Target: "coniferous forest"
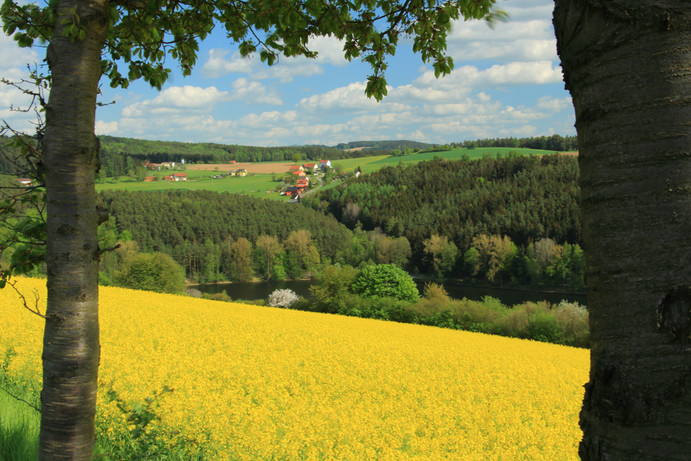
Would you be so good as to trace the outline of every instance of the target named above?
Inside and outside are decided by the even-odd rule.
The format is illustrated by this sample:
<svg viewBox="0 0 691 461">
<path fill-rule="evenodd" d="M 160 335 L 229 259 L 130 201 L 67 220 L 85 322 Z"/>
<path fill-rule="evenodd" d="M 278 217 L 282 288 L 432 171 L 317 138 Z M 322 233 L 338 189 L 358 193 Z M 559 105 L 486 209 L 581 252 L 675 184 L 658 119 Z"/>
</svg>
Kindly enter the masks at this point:
<svg viewBox="0 0 691 461">
<path fill-rule="evenodd" d="M 100 229 L 105 246 L 121 241 L 121 248 L 103 258 L 103 283 L 111 283 L 119 265 L 129 252 L 160 252 L 169 255 L 183 267 L 188 278 L 199 281 L 301 278 L 319 273 L 331 264 L 362 267 L 368 264 L 394 264 L 413 273 L 428 274 L 438 279 L 461 278 L 500 284 L 544 284 L 583 289 L 583 282 L 576 158 L 569 156 L 530 156 L 510 155 L 506 158 L 486 158 L 470 161 L 437 160 L 405 166 L 388 167 L 304 198 L 301 204 L 270 201 L 233 194 L 220 194 L 208 191 L 101 192 L 101 198 L 111 217 Z"/>
</svg>

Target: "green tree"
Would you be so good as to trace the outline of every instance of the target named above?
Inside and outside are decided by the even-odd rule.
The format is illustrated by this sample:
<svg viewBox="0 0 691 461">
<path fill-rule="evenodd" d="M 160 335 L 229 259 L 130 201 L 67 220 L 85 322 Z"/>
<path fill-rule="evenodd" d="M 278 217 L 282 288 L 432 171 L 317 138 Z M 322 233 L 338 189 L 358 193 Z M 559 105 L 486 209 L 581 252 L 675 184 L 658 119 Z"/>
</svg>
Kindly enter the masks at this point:
<svg viewBox="0 0 691 461">
<path fill-rule="evenodd" d="M 409 274 L 393 264 L 382 264 L 364 267 L 353 283 L 351 288 L 353 292 L 360 294 L 364 297 L 376 298 L 381 297 L 392 297 L 400 300 L 414 302 L 419 299 L 419 292 L 415 283 Z"/>
<path fill-rule="evenodd" d="M 230 264 L 231 274 L 233 278 L 239 281 L 246 281 L 251 280 L 254 275 L 253 273 L 251 257 L 252 247 L 251 242 L 245 238 L 239 238 L 230 245 Z"/>
<path fill-rule="evenodd" d="M 451 273 L 455 266 L 458 255 L 458 250 L 455 244 L 449 241 L 447 237 L 434 234 L 430 238 L 423 241 L 424 250 L 431 260 L 434 272 L 440 278 Z"/>
<path fill-rule="evenodd" d="M 284 241 L 284 245 L 287 251 L 286 257 L 287 261 L 286 269 L 291 277 L 296 278 L 301 278 L 307 272 L 313 270 L 320 260 L 320 256 L 318 251 L 312 241 L 311 233 L 307 230 L 303 229 L 299 229 L 291 232 Z"/>
<path fill-rule="evenodd" d="M 280 255 L 284 252 L 284 248 L 276 236 L 262 235 L 257 238 L 255 244 L 255 248 L 259 251 L 259 255 L 264 271 L 265 279 L 269 279 L 276 274 L 275 268 L 277 264 L 281 263 Z"/>
<path fill-rule="evenodd" d="M 315 300 L 317 307 L 320 312 L 338 313 L 348 311 L 347 304 L 348 295 L 351 293 L 350 288 L 359 272 L 358 270 L 346 265 L 347 266 L 329 266 L 320 274 L 317 284 L 310 286 L 310 291 Z"/>
<path fill-rule="evenodd" d="M 614 1 L 556 0 L 553 18 L 566 86 L 572 95 L 578 135 L 583 228 L 591 333 L 591 367 L 580 419 L 583 436 L 578 452 L 583 460 L 610 459 L 685 459 L 691 451 L 691 388 L 687 385 L 689 378 L 689 347 L 691 294 L 689 268 L 691 257 L 691 155 L 691 63 L 688 45 L 691 41 L 691 11 L 688 0 Z"/>
<path fill-rule="evenodd" d="M 116 285 L 128 288 L 166 293 L 182 293 L 184 289 L 185 276 L 184 269 L 169 256 L 162 253 L 136 253 L 126 257 L 121 263 L 119 269 L 114 272 L 114 281 Z"/>
<path fill-rule="evenodd" d="M 478 253 L 478 257 L 473 268 L 474 274 L 483 275 L 488 281 L 494 281 L 498 274 L 508 265 L 510 258 L 515 257 L 517 253 L 517 249 L 508 236 L 488 235 L 482 234 L 473 238 L 472 243 L 472 247 L 476 249 Z"/>
</svg>

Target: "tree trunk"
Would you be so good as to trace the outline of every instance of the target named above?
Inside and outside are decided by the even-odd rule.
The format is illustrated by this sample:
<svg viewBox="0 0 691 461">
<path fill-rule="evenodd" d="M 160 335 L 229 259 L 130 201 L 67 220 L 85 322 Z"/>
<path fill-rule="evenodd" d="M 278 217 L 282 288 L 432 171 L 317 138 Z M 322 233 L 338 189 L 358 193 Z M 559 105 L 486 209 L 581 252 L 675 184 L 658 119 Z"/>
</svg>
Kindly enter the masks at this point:
<svg viewBox="0 0 691 461">
<path fill-rule="evenodd" d="M 691 9 L 687 0 L 608 0 L 556 0 L 554 23 L 566 85 L 573 98 L 578 133 L 584 241 L 591 331 L 591 369 L 579 422 L 584 433 L 580 448 L 581 459 L 641 460 L 645 459 L 688 460 L 691 455 Z"/>
<path fill-rule="evenodd" d="M 46 115 L 46 127 L 43 142 L 43 161 L 46 173 L 47 209 L 47 317 L 44 335 L 42 409 L 40 439 L 40 459 L 92 459 L 98 366 L 100 355 L 98 316 L 98 258 L 96 193 L 94 183 L 98 162 L 98 141 L 94 133 L 97 86 L 99 81 L 101 52 L 106 33 L 106 2 L 102 0 L 78 1 L 58 1 L 56 27 L 46 58 L 52 74 L 52 85 Z M 66 38 L 64 30 L 76 21 L 86 33 L 81 40 Z"/>
</svg>

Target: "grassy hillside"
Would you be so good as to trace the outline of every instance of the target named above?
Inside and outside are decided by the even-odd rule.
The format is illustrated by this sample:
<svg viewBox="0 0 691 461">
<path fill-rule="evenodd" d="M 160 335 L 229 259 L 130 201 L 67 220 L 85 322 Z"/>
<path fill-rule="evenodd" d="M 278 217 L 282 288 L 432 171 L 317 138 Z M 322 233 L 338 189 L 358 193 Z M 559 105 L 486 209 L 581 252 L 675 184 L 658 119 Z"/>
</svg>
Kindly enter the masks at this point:
<svg viewBox="0 0 691 461">
<path fill-rule="evenodd" d="M 258 173 L 244 177 L 228 177 L 220 179 L 212 179 L 219 172 L 188 169 L 184 171 L 191 181 L 183 182 L 171 182 L 167 181 L 145 182 L 137 181 L 131 178 L 123 177 L 118 179 L 108 178 L 97 184 L 97 191 L 110 190 L 125 190 L 132 191 L 181 189 L 192 190 L 208 190 L 218 192 L 240 193 L 256 197 L 286 200 L 274 192 L 278 183 L 273 180 L 278 175 Z M 511 152 L 518 152 L 524 155 L 545 155 L 553 152 L 543 150 L 514 148 L 490 147 L 470 149 L 461 148 L 444 151 L 429 151 L 401 156 L 382 155 L 336 160 L 332 161 L 333 167 L 337 166 L 346 172 L 354 172 L 359 166 L 363 173 L 373 173 L 384 167 L 401 164 L 408 164 L 431 160 L 436 157 L 453 160 L 469 157 L 473 159 L 485 156 L 504 156 Z M 171 173 L 171 171 L 146 173 L 161 177 Z M 334 182 L 329 187 L 333 187 L 340 182 Z M 284 162 L 274 162 L 280 165 Z M 311 163 L 307 160 L 303 163 Z"/>
<path fill-rule="evenodd" d="M 417 163 L 423 161 L 431 160 L 436 157 L 440 157 L 444 159 L 453 160 L 461 159 L 467 156 L 472 159 L 481 158 L 488 155 L 494 157 L 498 155 L 505 156 L 510 152 L 517 152 L 523 155 L 542 155 L 554 153 L 550 151 L 533 149 L 494 147 L 481 147 L 472 149 L 462 148 L 453 149 L 446 151 L 426 151 L 414 154 L 399 156 L 384 155 L 367 157 L 361 158 L 337 160 L 332 162 L 333 165 L 340 165 L 344 171 L 355 171 L 359 165 L 363 173 L 372 173 L 386 166 L 391 166 L 401 164 Z"/>
<path fill-rule="evenodd" d="M 576 460 L 579 438 L 578 415 L 588 371 L 587 350 L 443 329 L 221 302 L 103 287 L 101 291 L 102 352 L 97 423 L 100 440 L 125 440 L 165 447 L 179 443 L 203 445 L 214 459 L 260 460 L 275 459 L 449 459 L 482 460 L 491 459 Z M 0 289 L 0 315 L 5 323 L 0 338 L 0 357 L 6 357 L 1 372 L 23 381 L 40 381 L 42 320 L 22 309 L 14 292 Z M 45 281 L 20 278 L 19 287 L 28 294 L 35 289 L 44 303 Z M 122 409 L 139 408 L 139 413 L 155 415 L 152 423 L 142 428 L 142 418 L 126 420 Z M 159 450 L 157 460 L 167 454 Z"/>
<path fill-rule="evenodd" d="M 121 178 L 117 180 L 109 178 L 96 186 L 97 191 L 114 190 L 139 191 L 174 190 L 205 190 L 217 192 L 239 193 L 255 197 L 281 199 L 285 200 L 285 197 L 279 196 L 278 192 L 274 191 L 278 183 L 273 180 L 274 176 L 270 174 L 259 174 L 243 177 L 226 177 L 219 179 L 213 179 L 214 172 L 186 170 L 185 173 L 190 180 L 182 182 L 162 181 L 148 182 L 136 181 L 129 178 Z M 158 172 L 159 177 L 164 175 Z"/>
</svg>

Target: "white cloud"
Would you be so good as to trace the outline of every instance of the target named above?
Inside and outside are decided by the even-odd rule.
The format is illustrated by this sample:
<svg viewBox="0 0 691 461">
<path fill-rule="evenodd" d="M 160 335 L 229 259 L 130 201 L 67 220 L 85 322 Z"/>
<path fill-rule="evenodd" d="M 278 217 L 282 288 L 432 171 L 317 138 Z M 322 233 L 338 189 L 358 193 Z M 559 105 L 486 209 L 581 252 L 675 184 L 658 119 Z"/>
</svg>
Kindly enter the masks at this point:
<svg viewBox="0 0 691 461">
<path fill-rule="evenodd" d="M 507 22 L 496 22 L 492 29 L 483 21 L 456 22 L 448 39 L 448 49 L 450 54 L 456 61 L 467 60 L 482 60 L 491 59 L 503 62 L 537 60 L 556 60 L 556 41 L 554 35 L 551 16 L 554 1 L 548 0 L 522 1 L 503 0 L 496 5 L 497 9 L 506 11 L 509 15 Z"/>
<path fill-rule="evenodd" d="M 364 82 L 353 82 L 347 86 L 336 88 L 325 93 L 313 95 L 302 99 L 297 106 L 304 110 L 317 111 L 364 111 L 376 109 L 378 103 L 373 99 L 367 98 L 365 94 L 365 88 L 366 86 Z"/>
<path fill-rule="evenodd" d="M 38 51 L 32 48 L 20 48 L 12 38 L 0 33 L 0 73 L 2 78 L 19 85 L 27 90 L 34 91 L 31 83 L 21 83 L 21 81 L 29 79 L 29 71 L 27 66 L 34 67 L 41 64 Z M 24 93 L 19 89 L 10 85 L 0 84 L 0 119 L 7 121 L 12 129 L 23 132 L 33 132 L 37 121 L 35 112 L 23 112 L 17 109 L 25 110 L 30 108 L 32 97 Z"/>
<path fill-rule="evenodd" d="M 227 97 L 228 93 L 223 91 L 219 91 L 215 86 L 204 88 L 187 85 L 181 87 L 177 86 L 171 87 L 161 91 L 159 95 L 151 101 L 153 106 L 168 107 L 190 109 L 209 109 Z"/>
<path fill-rule="evenodd" d="M 288 83 L 299 77 L 305 77 L 323 74 L 325 64 L 340 67 L 346 66 L 348 62 L 343 56 L 343 42 L 333 37 L 312 37 L 309 43 L 309 48 L 318 53 L 317 58 L 293 57 L 286 57 L 280 56 L 277 62 L 272 66 L 262 63 L 257 54 L 243 58 L 237 50 L 228 58 L 229 51 L 217 48 L 210 50 L 208 59 L 202 67 L 202 73 L 209 78 L 215 78 L 234 73 L 249 74 L 256 79 L 275 79 L 282 83 Z"/>
<path fill-rule="evenodd" d="M 127 117 L 147 117 L 153 115 L 157 116 L 174 114 L 183 111 L 197 111 L 208 112 L 212 110 L 214 106 L 224 100 L 228 99 L 228 93 L 224 91 L 220 91 L 214 87 L 203 88 L 188 85 L 181 87 L 176 86 L 167 88 L 162 91 L 153 99 L 143 101 L 134 103 L 124 108 L 122 112 L 122 116 Z"/>
<path fill-rule="evenodd" d="M 95 133 L 98 135 L 105 135 L 114 134 L 118 132 L 118 121 L 105 122 L 101 121 L 96 121 L 95 126 Z"/>
<path fill-rule="evenodd" d="M 258 82 L 249 80 L 245 78 L 239 78 L 233 82 L 232 87 L 233 91 L 228 99 L 234 101 L 238 100 L 256 104 L 257 103 L 273 105 L 281 105 L 282 101 L 277 91 L 273 89 L 270 89 Z"/>
<path fill-rule="evenodd" d="M 225 58 L 230 53 L 226 50 L 220 49 L 211 49 L 209 52 L 209 57 L 202 67 L 202 73 L 209 78 L 214 78 L 223 76 L 232 73 L 237 73 L 248 74 L 252 72 L 253 68 L 253 61 L 251 57 L 247 57 L 243 58 L 238 51 L 234 52 L 230 59 Z"/>
<path fill-rule="evenodd" d="M 549 96 L 542 96 L 537 101 L 537 108 L 545 110 L 555 112 L 559 112 L 568 109 L 572 107 L 572 101 L 570 97 L 556 99 Z"/>
<path fill-rule="evenodd" d="M 451 73 L 440 80 L 435 77 L 433 71 L 427 70 L 412 83 L 419 88 L 435 88 L 439 91 L 452 90 L 462 94 L 464 88 L 468 89 L 479 88 L 490 88 L 499 85 L 511 86 L 516 85 L 531 85 L 562 82 L 561 68 L 557 65 L 553 65 L 550 61 L 535 61 L 533 62 L 513 62 L 505 64 L 496 64 L 486 69 L 481 70 L 474 66 L 467 65 L 454 69 Z"/>
<path fill-rule="evenodd" d="M 5 78 L 15 78 L 26 73 L 26 66 L 38 64 L 41 59 L 38 52 L 33 48 L 20 48 L 12 38 L 2 33 L 0 36 L 0 55 L 2 55 L 2 59 L 0 59 L 0 73 Z"/>
</svg>

